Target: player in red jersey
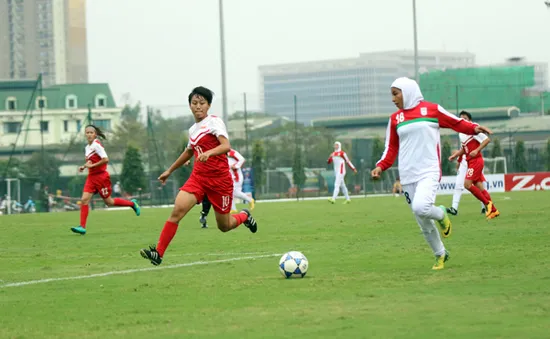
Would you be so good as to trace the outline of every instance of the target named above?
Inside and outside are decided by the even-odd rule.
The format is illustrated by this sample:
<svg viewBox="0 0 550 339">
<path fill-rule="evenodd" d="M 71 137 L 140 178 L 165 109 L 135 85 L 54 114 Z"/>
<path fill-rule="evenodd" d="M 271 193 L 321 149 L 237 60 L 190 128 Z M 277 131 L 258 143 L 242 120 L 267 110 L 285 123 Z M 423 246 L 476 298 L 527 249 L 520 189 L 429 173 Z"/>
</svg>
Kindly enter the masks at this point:
<svg viewBox="0 0 550 339">
<path fill-rule="evenodd" d="M 486 215 L 487 219 L 492 219 L 501 215 L 493 203 L 490 195 L 484 186 L 485 178 L 483 174 L 484 160 L 481 151 L 489 144 L 490 140 L 485 134 L 479 133 L 476 135 L 467 135 L 460 132 L 459 136 L 462 146 L 460 150 L 455 151 L 449 158 L 450 161 L 465 155 L 468 167 L 464 181 L 464 187 L 468 190 L 479 200 L 486 206 Z M 461 111 L 460 117 L 465 120 L 471 122 L 472 118 L 471 114 L 465 111 Z"/>
<path fill-rule="evenodd" d="M 85 129 L 85 135 L 88 142 L 85 148 L 85 155 L 86 163 L 78 169 L 82 173 L 87 167 L 88 171 L 88 176 L 85 183 L 81 200 L 80 217 L 80 225 L 76 227 L 72 227 L 71 231 L 82 235 L 86 234 L 86 224 L 89 211 L 89 203 L 94 194 L 99 193 L 107 206 L 126 206 L 132 208 L 138 217 L 140 214 L 140 207 L 138 203 L 135 199 L 129 200 L 111 197 L 112 189 L 110 176 L 107 170 L 107 165 L 109 161 L 107 154 L 103 146 L 98 138 L 106 139 L 105 135 L 98 126 L 91 125 L 87 125 Z"/>
<path fill-rule="evenodd" d="M 188 96 L 189 105 L 195 119 L 195 123 L 189 130 L 189 141 L 187 147 L 180 156 L 158 179 L 164 184 L 167 179 L 175 170 L 183 165 L 194 155 L 195 161 L 191 176 L 180 189 L 175 201 L 173 211 L 163 227 L 157 246 L 150 245 L 148 249 L 141 249 L 140 254 L 154 265 L 161 264 L 166 249 L 175 235 L 180 221 L 196 204 L 201 203 L 206 195 L 214 209 L 218 227 L 223 233 L 232 230 L 243 224 L 254 234 L 257 230 L 257 223 L 248 210 L 244 209 L 239 213 L 231 215 L 230 211 L 233 197 L 233 184 L 226 155 L 230 149 L 230 145 L 225 125 L 220 118 L 208 114 L 212 101 L 213 93 L 205 87 L 196 87 Z"/>
</svg>

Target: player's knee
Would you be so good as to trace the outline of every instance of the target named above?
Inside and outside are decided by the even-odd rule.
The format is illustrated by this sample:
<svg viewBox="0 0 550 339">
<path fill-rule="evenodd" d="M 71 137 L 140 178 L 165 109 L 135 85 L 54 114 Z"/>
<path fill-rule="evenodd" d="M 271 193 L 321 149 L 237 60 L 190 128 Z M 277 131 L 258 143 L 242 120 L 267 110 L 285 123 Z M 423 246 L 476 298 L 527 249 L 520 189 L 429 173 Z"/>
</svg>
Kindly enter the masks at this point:
<svg viewBox="0 0 550 339">
<path fill-rule="evenodd" d="M 427 202 L 419 200 L 420 199 L 416 199 L 412 201 L 411 207 L 413 212 L 416 216 L 420 217 L 424 217 L 428 216 L 431 208 L 431 204 Z"/>
<path fill-rule="evenodd" d="M 106 198 L 105 197 L 104 201 L 106 205 L 110 207 L 113 206 L 114 206 L 114 199 L 110 197 Z"/>
<path fill-rule="evenodd" d="M 222 232 L 227 232 L 231 230 L 230 225 L 226 222 L 219 222 L 217 223 L 218 229 Z"/>
<path fill-rule="evenodd" d="M 464 184 L 464 188 L 468 190 L 471 188 L 472 184 L 472 182 L 465 182 Z"/>
</svg>

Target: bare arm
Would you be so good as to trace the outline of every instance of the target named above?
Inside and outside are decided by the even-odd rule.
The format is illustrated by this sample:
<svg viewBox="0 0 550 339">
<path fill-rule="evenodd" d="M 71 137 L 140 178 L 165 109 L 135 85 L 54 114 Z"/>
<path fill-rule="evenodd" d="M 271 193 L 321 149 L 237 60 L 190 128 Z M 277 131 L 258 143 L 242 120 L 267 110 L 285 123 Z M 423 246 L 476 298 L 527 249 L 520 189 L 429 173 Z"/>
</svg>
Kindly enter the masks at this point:
<svg viewBox="0 0 550 339">
<path fill-rule="evenodd" d="M 166 172 L 172 173 L 177 169 L 185 164 L 190 160 L 193 155 L 193 151 L 191 149 L 187 148 L 186 148 L 176 160 L 169 168 Z"/>
<path fill-rule="evenodd" d="M 457 158 L 465 154 L 464 150 L 462 149 L 454 151 L 450 157 L 449 156 L 449 161 L 452 161 Z"/>
<path fill-rule="evenodd" d="M 229 141 L 225 136 L 221 135 L 217 137 L 217 138 L 220 143 L 218 146 L 204 153 L 199 156 L 198 160 L 202 162 L 206 162 L 207 161 L 209 157 L 214 156 L 223 155 L 221 154 L 226 154 L 230 151 L 231 147 Z"/>
<path fill-rule="evenodd" d="M 486 138 L 480 145 L 476 150 L 478 153 L 484 149 L 490 142 L 491 141 L 490 138 Z"/>
</svg>

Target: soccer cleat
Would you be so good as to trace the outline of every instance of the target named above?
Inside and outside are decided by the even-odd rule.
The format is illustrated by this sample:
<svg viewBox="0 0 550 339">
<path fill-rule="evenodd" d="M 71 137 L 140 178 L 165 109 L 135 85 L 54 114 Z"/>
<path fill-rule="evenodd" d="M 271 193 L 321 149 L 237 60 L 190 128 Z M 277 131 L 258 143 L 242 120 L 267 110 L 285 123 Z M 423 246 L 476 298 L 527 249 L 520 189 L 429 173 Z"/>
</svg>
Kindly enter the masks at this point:
<svg viewBox="0 0 550 339">
<path fill-rule="evenodd" d="M 249 204 L 250 211 L 254 210 L 255 205 L 255 201 L 252 197 L 251 200 Z"/>
<path fill-rule="evenodd" d="M 442 205 L 438 207 L 443 210 L 444 214 L 444 218 L 443 219 L 438 221 L 441 231 L 441 235 L 445 238 L 449 237 L 451 234 L 452 228 L 452 224 L 450 219 L 447 213 L 446 208 Z"/>
<path fill-rule="evenodd" d="M 348 199 L 346 200 L 345 200 L 343 204 L 350 204 L 351 202 L 352 201 Z"/>
<path fill-rule="evenodd" d="M 487 218 L 487 220 L 493 219 L 499 216 L 500 215 L 500 211 L 499 213 L 498 209 L 494 208 L 494 210 L 490 213 L 489 214 L 486 218 Z"/>
<path fill-rule="evenodd" d="M 451 207 L 446 209 L 447 213 L 448 213 L 455 216 L 458 214 L 458 210 L 454 209 L 456 208 Z"/>
<path fill-rule="evenodd" d="M 236 213 L 239 211 L 237 210 L 231 209 L 230 212 L 232 214 Z"/>
<path fill-rule="evenodd" d="M 73 227 L 72 226 L 71 231 L 78 234 L 85 235 L 86 233 L 86 229 L 81 226 L 76 226 L 78 227 Z"/>
<path fill-rule="evenodd" d="M 481 214 L 486 214 L 486 209 L 484 206 L 481 210 Z"/>
<path fill-rule="evenodd" d="M 138 204 L 137 199 L 131 199 L 131 200 L 134 204 L 131 208 L 133 209 L 136 215 L 136 216 L 140 216 L 141 210 L 139 203 Z"/>
<path fill-rule="evenodd" d="M 489 216 L 493 210 L 493 202 L 491 201 L 489 201 L 486 207 L 486 209 L 485 213 L 486 217 L 490 217 Z"/>
<path fill-rule="evenodd" d="M 329 197 L 328 202 L 334 204 L 335 203 L 335 199 L 331 198 L 330 199 Z"/>
<path fill-rule="evenodd" d="M 242 212 L 246 213 L 248 217 L 247 218 L 244 222 L 244 225 L 248 228 L 249 228 L 252 233 L 256 233 L 257 231 L 257 223 L 253 217 L 248 209 L 244 209 L 240 212 Z"/>
<path fill-rule="evenodd" d="M 161 264 L 162 262 L 162 258 L 159 254 L 156 249 L 156 246 L 150 244 L 149 249 L 142 249 L 141 248 L 140 253 L 142 257 L 148 260 L 150 260 L 151 264 L 155 265 L 156 266 Z"/>
<path fill-rule="evenodd" d="M 207 215 L 205 214 L 201 211 L 201 215 L 199 221 L 200 222 L 202 226 L 201 228 L 208 228 L 207 221 Z"/>
<path fill-rule="evenodd" d="M 445 254 L 444 255 L 436 256 L 436 261 L 432 268 L 432 270 L 439 270 L 444 269 L 444 264 L 448 259 L 449 261 L 450 256 L 449 252 L 445 250 Z"/>
</svg>

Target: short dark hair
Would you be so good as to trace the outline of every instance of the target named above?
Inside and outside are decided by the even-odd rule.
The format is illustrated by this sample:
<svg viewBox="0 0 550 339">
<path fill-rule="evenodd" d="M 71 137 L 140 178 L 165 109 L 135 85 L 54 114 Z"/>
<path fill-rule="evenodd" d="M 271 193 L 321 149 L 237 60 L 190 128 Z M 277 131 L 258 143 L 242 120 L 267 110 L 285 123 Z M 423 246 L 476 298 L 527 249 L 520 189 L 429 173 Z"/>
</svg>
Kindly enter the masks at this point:
<svg viewBox="0 0 550 339">
<path fill-rule="evenodd" d="M 472 115 L 468 112 L 463 110 L 463 111 L 460 112 L 459 116 L 462 115 L 466 115 L 471 122 L 472 119 Z"/>
<path fill-rule="evenodd" d="M 205 87 L 201 86 L 194 88 L 188 97 L 188 101 L 190 104 L 193 97 L 194 95 L 199 96 L 205 99 L 208 102 L 209 106 L 212 102 L 213 97 L 214 93 L 209 89 Z"/>
</svg>

